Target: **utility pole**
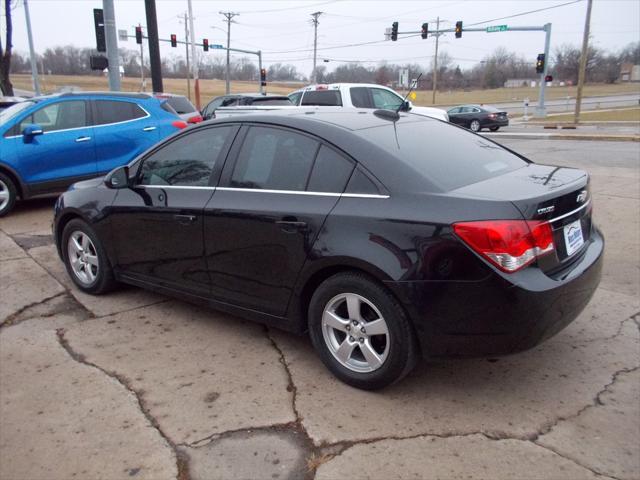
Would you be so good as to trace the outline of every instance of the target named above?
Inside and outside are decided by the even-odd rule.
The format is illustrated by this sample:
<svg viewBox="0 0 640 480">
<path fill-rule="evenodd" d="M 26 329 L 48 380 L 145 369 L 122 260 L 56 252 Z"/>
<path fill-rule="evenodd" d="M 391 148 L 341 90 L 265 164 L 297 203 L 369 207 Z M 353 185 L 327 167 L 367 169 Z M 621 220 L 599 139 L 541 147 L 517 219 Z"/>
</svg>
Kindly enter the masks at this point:
<svg viewBox="0 0 640 480">
<path fill-rule="evenodd" d="M 115 13 L 113 0 L 103 0 L 104 22 L 105 33 L 107 52 L 108 64 L 109 86 L 111 91 L 120 91 L 120 74 L 119 59 L 116 28 L 115 21 Z"/>
<path fill-rule="evenodd" d="M 319 11 L 311 14 L 312 18 L 313 16 L 312 23 L 314 26 L 314 47 L 313 64 L 312 79 L 311 83 L 315 84 L 317 77 L 316 69 L 317 53 L 317 30 L 319 22 L 318 17 L 324 13 Z"/>
<path fill-rule="evenodd" d="M 144 54 L 143 43 L 140 43 L 140 62 L 141 84 L 141 91 L 144 92 L 146 91 L 146 82 L 144 72 Z M 142 32 L 142 26 L 139 22 L 138 26 L 141 30 Z"/>
<path fill-rule="evenodd" d="M 194 20 L 192 6 L 192 0 L 188 0 L 189 25 L 191 37 L 191 53 L 193 70 L 194 86 L 194 90 L 195 102 L 197 110 L 201 109 L 200 97 L 199 82 L 198 62 L 196 56 L 195 43 Z"/>
<path fill-rule="evenodd" d="M 575 104 L 574 123 L 579 124 L 582 96 L 582 92 L 585 80 L 588 51 L 588 46 L 590 27 L 590 23 L 592 4 L 592 0 L 588 0 L 583 38 L 582 51 L 580 59 L 579 75 L 576 100 Z"/>
<path fill-rule="evenodd" d="M 158 34 L 156 9 L 155 4 L 155 0 L 145 0 L 146 21 L 148 40 L 153 92 L 159 93 L 163 93 L 163 87 L 160 54 Z"/>
<path fill-rule="evenodd" d="M 26 24 L 28 36 L 28 40 L 30 53 L 30 59 L 32 74 L 33 85 L 35 96 L 40 96 L 41 93 L 40 88 L 38 73 L 36 62 L 36 56 L 34 48 L 28 4 L 28 0 L 23 0 L 24 8 L 25 12 Z"/>
<path fill-rule="evenodd" d="M 436 34 L 435 51 L 434 61 L 433 78 L 433 85 L 432 100 L 432 104 L 436 103 L 437 78 L 438 58 L 439 36 L 440 36 L 439 27 L 440 20 L 438 15 L 437 20 Z"/>
<path fill-rule="evenodd" d="M 186 62 L 187 87 L 187 96 L 190 101 L 191 99 L 191 95 L 190 74 L 190 70 L 189 47 L 189 35 L 187 19 L 187 14 L 186 11 L 184 15 L 185 35 Z"/>
<path fill-rule="evenodd" d="M 232 20 L 233 17 L 239 15 L 238 13 L 230 12 L 224 12 L 220 11 L 219 13 L 224 16 L 227 20 L 227 47 L 226 68 L 225 79 L 226 89 L 225 87 L 226 94 L 230 94 L 230 31 Z"/>
</svg>

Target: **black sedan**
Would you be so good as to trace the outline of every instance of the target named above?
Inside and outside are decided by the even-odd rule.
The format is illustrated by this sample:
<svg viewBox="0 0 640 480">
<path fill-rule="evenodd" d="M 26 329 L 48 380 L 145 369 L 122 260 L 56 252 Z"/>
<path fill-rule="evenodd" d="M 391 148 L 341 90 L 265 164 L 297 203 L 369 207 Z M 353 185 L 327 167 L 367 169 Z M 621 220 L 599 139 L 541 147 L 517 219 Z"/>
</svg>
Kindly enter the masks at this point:
<svg viewBox="0 0 640 480">
<path fill-rule="evenodd" d="M 580 170 L 536 164 L 494 142 L 444 122 L 407 113 L 396 116 L 378 111 L 296 109 L 279 113 L 246 115 L 206 122 L 181 132 L 103 178 L 78 183 L 58 199 L 55 208 L 54 235 L 60 256 L 75 284 L 86 293 L 103 294 L 122 282 L 148 288 L 291 331 L 308 334 L 324 364 L 340 379 L 362 389 L 382 388 L 407 374 L 420 357 L 505 354 L 529 348 L 560 331 L 582 311 L 599 283 L 605 240 L 593 224 L 588 174 Z"/>
<path fill-rule="evenodd" d="M 491 106 L 477 105 L 462 105 L 451 109 L 447 111 L 450 122 L 467 128 L 475 132 L 481 131 L 484 127 L 492 131 L 497 131 L 501 127 L 509 126 L 508 113 Z"/>
<path fill-rule="evenodd" d="M 242 94 L 230 94 L 217 97 L 210 101 L 202 110 L 202 117 L 206 120 L 215 118 L 215 110 L 221 107 L 248 106 L 278 106 L 282 105 L 289 106 L 295 106 L 286 95 L 264 94 L 257 93 L 253 94 L 247 93 Z"/>
</svg>

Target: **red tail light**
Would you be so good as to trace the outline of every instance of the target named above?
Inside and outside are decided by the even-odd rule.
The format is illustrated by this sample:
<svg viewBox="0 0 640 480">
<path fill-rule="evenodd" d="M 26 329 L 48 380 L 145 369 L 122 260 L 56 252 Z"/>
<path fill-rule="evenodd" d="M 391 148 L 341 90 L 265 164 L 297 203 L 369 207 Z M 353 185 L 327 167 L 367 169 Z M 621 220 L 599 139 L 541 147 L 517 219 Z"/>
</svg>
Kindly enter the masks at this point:
<svg viewBox="0 0 640 480">
<path fill-rule="evenodd" d="M 203 121 L 203 117 L 199 115 L 191 117 L 187 120 L 188 122 L 189 123 L 194 124 L 199 123 Z"/>
<path fill-rule="evenodd" d="M 174 128 L 182 129 L 186 128 L 188 125 L 187 123 L 181 120 L 176 120 L 172 122 L 172 126 L 176 127 Z"/>
<path fill-rule="evenodd" d="M 543 221 L 507 220 L 494 220 L 492 221 L 462 222 L 453 225 L 454 232 L 470 247 L 503 271 L 510 273 L 520 270 L 534 261 L 541 256 L 554 251 L 554 245 L 551 224 Z"/>
</svg>

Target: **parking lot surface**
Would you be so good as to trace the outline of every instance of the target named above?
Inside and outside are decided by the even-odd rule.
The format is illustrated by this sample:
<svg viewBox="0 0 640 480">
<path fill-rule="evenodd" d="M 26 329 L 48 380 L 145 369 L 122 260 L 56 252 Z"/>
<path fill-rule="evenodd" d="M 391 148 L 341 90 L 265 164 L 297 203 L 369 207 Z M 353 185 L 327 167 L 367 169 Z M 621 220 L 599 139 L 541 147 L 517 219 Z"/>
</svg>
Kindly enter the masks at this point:
<svg viewBox="0 0 640 480">
<path fill-rule="evenodd" d="M 424 362 L 401 383 L 375 393 L 356 390 L 333 379 L 317 357 L 307 339 L 131 287 L 100 297 L 86 295 L 74 288 L 57 256 L 50 233 L 53 199 L 25 202 L 0 222 L 0 479 L 176 478 L 181 479 L 243 478 L 274 479 L 411 478 L 564 479 L 593 478 L 640 479 L 640 150 L 636 143 L 511 140 L 503 143 L 539 162 L 582 168 L 591 172 L 595 220 L 607 238 L 604 276 L 594 298 L 578 319 L 558 335 L 530 351 L 508 357 Z"/>
</svg>

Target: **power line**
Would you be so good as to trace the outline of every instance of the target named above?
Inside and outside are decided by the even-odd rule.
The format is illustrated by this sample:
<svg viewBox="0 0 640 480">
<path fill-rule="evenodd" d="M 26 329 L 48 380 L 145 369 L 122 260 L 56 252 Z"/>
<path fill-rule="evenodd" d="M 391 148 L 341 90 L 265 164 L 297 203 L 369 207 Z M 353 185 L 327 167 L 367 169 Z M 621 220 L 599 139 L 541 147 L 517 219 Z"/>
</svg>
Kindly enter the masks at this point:
<svg viewBox="0 0 640 480">
<path fill-rule="evenodd" d="M 578 3 L 584 0 L 575 0 L 561 4 L 529 11 L 515 14 L 503 17 L 496 18 L 465 25 L 468 27 L 475 26 L 495 21 L 500 20 L 508 19 L 517 17 L 540 12 L 565 6 L 572 4 Z"/>
</svg>

